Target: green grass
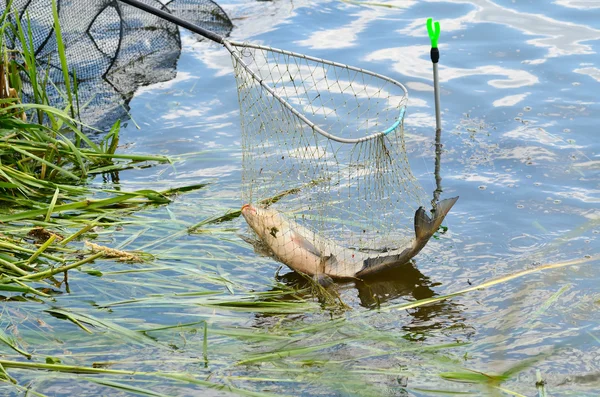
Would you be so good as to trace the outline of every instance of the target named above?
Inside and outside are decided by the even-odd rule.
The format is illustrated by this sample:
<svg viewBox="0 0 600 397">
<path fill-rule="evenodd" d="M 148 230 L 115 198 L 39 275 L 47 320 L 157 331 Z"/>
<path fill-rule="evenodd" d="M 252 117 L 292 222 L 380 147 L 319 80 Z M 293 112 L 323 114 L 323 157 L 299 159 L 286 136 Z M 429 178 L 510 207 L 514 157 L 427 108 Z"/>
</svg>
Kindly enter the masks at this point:
<svg viewBox="0 0 600 397">
<path fill-rule="evenodd" d="M 147 205 L 158 205 L 170 202 L 168 196 L 179 193 L 178 189 L 159 192 L 144 190 L 133 192 L 93 190 L 86 187 L 90 175 L 117 171 L 142 165 L 170 162 L 165 156 L 117 154 L 120 122 L 116 122 L 108 134 L 98 143 L 93 142 L 84 132 L 75 118 L 68 66 L 62 41 L 56 5 L 53 1 L 54 27 L 69 100 L 66 110 L 56 109 L 49 105 L 46 89 L 51 82 L 47 81 L 44 70 L 39 70 L 35 57 L 31 29 L 28 19 L 26 26 L 16 17 L 16 25 L 6 24 L 10 6 L 1 17 L 0 27 L 3 81 L 8 80 L 16 97 L 3 97 L 0 109 L 0 206 L 4 207 L 0 214 L 0 223 L 6 224 L 20 222 L 21 227 L 6 230 L 0 236 L 0 289 L 6 290 L 11 288 L 44 297 L 48 294 L 26 283 L 48 279 L 94 261 L 106 253 L 91 253 L 79 246 L 71 248 L 73 240 L 84 238 L 90 229 L 111 217 L 118 211 L 139 209 Z M 34 103 L 24 104 L 20 101 L 23 86 L 22 75 L 30 83 Z M 18 39 L 20 50 L 5 48 L 6 36 L 10 32 Z M 66 227 L 79 229 L 63 237 L 59 237 Z M 186 186 L 181 190 L 192 190 L 201 186 Z"/>
<path fill-rule="evenodd" d="M 244 279 L 243 275 L 255 268 L 274 266 L 268 258 L 238 257 L 230 250 L 220 251 L 215 248 L 232 238 L 233 232 L 221 231 L 222 224 L 206 224 L 204 234 L 195 235 L 194 244 L 181 244 L 190 234 L 164 240 L 164 235 L 186 230 L 197 222 L 193 218 L 168 224 L 169 212 L 182 216 L 187 207 L 184 196 L 166 206 L 142 208 L 120 218 L 127 231 L 117 231 L 110 227 L 96 238 L 96 242 L 115 241 L 114 248 L 128 248 L 134 252 L 146 244 L 153 261 L 127 264 L 110 259 L 98 259 L 95 267 L 101 266 L 101 277 L 92 277 L 82 272 L 74 272 L 69 279 L 74 296 L 39 297 L 41 307 L 28 309 L 30 321 L 11 308 L 0 320 L 10 345 L 32 356 L 30 360 L 11 346 L 2 351 L 6 362 L 0 361 L 8 375 L 22 387 L 28 386 L 27 379 L 37 379 L 47 372 L 58 373 L 52 376 L 86 388 L 93 382 L 96 391 L 112 389 L 140 394 L 151 393 L 170 395 L 209 388 L 220 388 L 242 395 L 295 394 L 296 389 L 308 394 L 379 396 L 395 381 L 393 390 L 435 395 L 531 395 L 512 382 L 518 373 L 530 370 L 551 357 L 551 352 L 519 365 L 500 371 L 472 365 L 477 362 L 464 356 L 486 352 L 468 340 L 452 340 L 428 331 L 429 341 L 416 342 L 407 337 L 408 333 L 385 324 L 409 321 L 408 312 L 434 303 L 430 298 L 396 305 L 383 305 L 377 310 L 358 310 L 319 299 L 309 287 L 292 287 L 269 278 Z M 477 284 L 468 289 L 435 297 L 437 301 L 459 300 L 461 296 L 485 296 L 484 290 L 497 288 L 516 280 L 570 266 L 582 266 L 593 259 L 586 259 L 540 266 Z M 557 288 L 545 301 L 539 302 L 532 318 L 522 326 L 525 332 L 557 304 L 566 289 Z M 220 263 L 234 264 L 239 270 L 233 275 L 221 267 Z M 52 328 L 52 333 L 37 324 L 35 318 L 40 318 Z M 47 356 L 60 360 L 58 364 L 46 363 Z M 410 378 L 409 384 L 403 387 L 396 380 Z M 197 252 L 211 246 L 209 256 Z"/>
</svg>

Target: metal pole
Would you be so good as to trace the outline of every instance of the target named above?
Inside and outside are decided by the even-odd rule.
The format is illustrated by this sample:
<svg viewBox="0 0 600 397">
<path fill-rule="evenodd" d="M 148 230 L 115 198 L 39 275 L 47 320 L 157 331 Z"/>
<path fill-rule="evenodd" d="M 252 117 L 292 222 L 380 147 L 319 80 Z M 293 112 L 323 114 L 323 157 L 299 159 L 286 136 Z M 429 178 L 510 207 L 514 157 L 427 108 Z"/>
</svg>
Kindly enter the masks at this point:
<svg viewBox="0 0 600 397">
<path fill-rule="evenodd" d="M 441 142 L 441 132 L 442 128 L 441 123 L 440 94 L 438 72 L 438 63 L 440 55 L 437 43 L 439 37 L 440 29 L 439 22 L 432 23 L 433 21 L 430 17 L 427 22 L 427 28 L 432 47 L 431 50 L 430 55 L 433 66 L 434 95 L 435 105 L 436 124 L 435 145 L 435 167 L 434 172 L 436 183 L 436 188 L 433 193 L 432 206 L 433 211 L 435 211 L 437 206 L 442 189 L 441 183 L 442 179 L 440 174 L 441 164 L 442 145 Z"/>
</svg>

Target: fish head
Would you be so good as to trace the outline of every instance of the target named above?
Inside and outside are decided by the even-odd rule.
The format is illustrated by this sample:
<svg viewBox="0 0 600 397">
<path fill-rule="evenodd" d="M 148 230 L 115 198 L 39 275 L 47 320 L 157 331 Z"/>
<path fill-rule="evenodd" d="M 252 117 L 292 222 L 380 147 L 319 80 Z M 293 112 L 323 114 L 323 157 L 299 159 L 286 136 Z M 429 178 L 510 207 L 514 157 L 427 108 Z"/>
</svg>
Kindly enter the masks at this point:
<svg viewBox="0 0 600 397">
<path fill-rule="evenodd" d="M 278 211 L 273 209 L 268 209 L 254 206 L 250 204 L 246 204 L 241 208 L 241 213 L 250 227 L 256 232 L 259 237 L 268 242 L 273 239 L 277 239 L 285 229 L 287 231 L 287 223 Z"/>
</svg>

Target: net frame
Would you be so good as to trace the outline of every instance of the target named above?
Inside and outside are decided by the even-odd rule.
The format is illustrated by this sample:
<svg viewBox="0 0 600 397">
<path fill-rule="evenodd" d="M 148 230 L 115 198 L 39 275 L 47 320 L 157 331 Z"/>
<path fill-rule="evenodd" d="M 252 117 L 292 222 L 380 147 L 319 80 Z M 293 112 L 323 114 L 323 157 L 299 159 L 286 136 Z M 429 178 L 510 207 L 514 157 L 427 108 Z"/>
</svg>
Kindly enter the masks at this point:
<svg viewBox="0 0 600 397">
<path fill-rule="evenodd" d="M 252 77 L 271 95 L 275 98 L 286 108 L 315 131 L 327 138 L 337 142 L 350 144 L 363 142 L 369 140 L 379 138 L 387 135 L 398 128 L 402 124 L 406 110 L 406 105 L 408 101 L 408 91 L 402 83 L 383 75 L 364 69 L 328 60 L 307 55 L 263 45 L 233 41 L 225 41 L 224 39 L 223 44 L 228 50 L 234 59 L 241 64 Z M 372 76 L 388 82 L 400 88 L 404 93 L 404 95 L 397 120 L 390 126 L 382 131 L 370 134 L 360 138 L 345 138 L 329 133 L 310 120 L 296 109 L 287 101 L 280 96 L 269 84 L 265 83 L 263 79 L 254 72 L 250 66 L 239 55 L 234 48 L 249 48 L 277 53 L 293 57 L 349 70 L 366 75 Z"/>
</svg>

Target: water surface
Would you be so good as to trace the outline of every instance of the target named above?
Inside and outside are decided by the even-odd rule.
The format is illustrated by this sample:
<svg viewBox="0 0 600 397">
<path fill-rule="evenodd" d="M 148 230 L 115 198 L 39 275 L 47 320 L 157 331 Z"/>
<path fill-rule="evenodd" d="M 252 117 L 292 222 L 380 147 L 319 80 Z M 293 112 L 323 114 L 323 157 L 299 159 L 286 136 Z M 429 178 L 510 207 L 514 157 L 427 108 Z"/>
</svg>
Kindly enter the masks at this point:
<svg viewBox="0 0 600 397">
<path fill-rule="evenodd" d="M 396 1 L 381 3 L 282 1 L 267 2 L 233 1 L 222 4 L 235 24 L 231 39 L 260 43 L 366 68 L 399 80 L 408 87 L 410 98 L 405 124 L 411 168 L 426 191 L 433 192 L 434 118 L 431 66 L 425 20 L 431 16 L 442 25 L 440 70 L 443 116 L 443 197 L 461 196 L 446 221 L 449 231 L 429 244 L 411 265 L 400 270 L 396 279 L 339 286 L 339 294 L 348 309 L 342 313 L 300 308 L 290 314 L 217 306 L 219 299 L 235 301 L 255 292 L 268 292 L 280 282 L 295 285 L 293 273 L 276 280 L 277 262 L 258 254 L 242 237 L 248 230 L 241 217 L 209 227 L 201 234 L 187 234 L 186 228 L 204 219 L 241 207 L 241 137 L 236 85 L 229 54 L 220 46 L 185 35 L 176 79 L 140 89 L 129 105 L 132 119 L 122 131 L 121 141 L 129 144 L 128 151 L 185 156 L 173 165 L 120 172 L 118 187 L 162 189 L 200 182 L 211 183 L 200 191 L 179 196 L 174 203 L 135 215 L 152 221 L 148 230 L 126 247 L 156 254 L 154 263 L 134 266 L 148 272 L 126 273 L 132 265 L 107 262 L 97 265 L 105 275 L 97 279 L 81 272 L 70 276 L 71 293 L 59 297 L 56 305 L 137 330 L 208 321 L 208 362 L 203 357 L 203 325 L 165 332 L 151 332 L 157 344 L 135 343 L 108 331 L 89 336 L 70 323 L 37 313 L 43 325 L 27 327 L 23 336 L 42 354 L 63 355 L 73 363 L 112 362 L 113 367 L 151 371 L 182 371 L 248 390 L 299 395 L 377 395 L 428 396 L 433 390 L 489 393 L 477 386 L 445 380 L 439 373 L 467 369 L 496 375 L 525 360 L 539 358 L 502 385 L 508 390 L 530 396 L 536 394 L 536 369 L 543 376 L 549 396 L 595 395 L 598 389 L 600 325 L 597 320 L 600 279 L 597 260 L 577 266 L 541 272 L 427 306 L 398 311 L 377 310 L 396 304 L 449 293 L 541 264 L 598 255 L 600 225 L 600 141 L 596 138 L 598 122 L 600 1 Z M 111 393 L 111 389 L 80 378 L 50 376 L 34 380 L 36 390 L 52 395 Z M 304 333 L 291 346 L 324 346 L 295 356 L 237 365 L 240 360 L 288 347 L 267 335 L 287 335 L 322 322 L 323 329 Z M 121 232 L 99 232 L 98 243 L 116 247 L 148 224 L 126 224 Z M 197 395 L 202 387 L 152 383 L 153 390 L 164 394 Z M 16 319 L 39 310 L 35 303 L 6 308 Z M 218 292 L 214 301 L 172 296 L 176 294 Z M 455 342 L 466 344 L 431 354 L 416 350 Z M 93 182 L 100 187 L 116 187 L 113 182 L 99 178 Z M 60 341 L 39 331 L 50 326 Z M 243 331 L 255 333 L 254 337 L 234 335 Z M 340 327 L 332 318 L 347 319 Z"/>
</svg>

